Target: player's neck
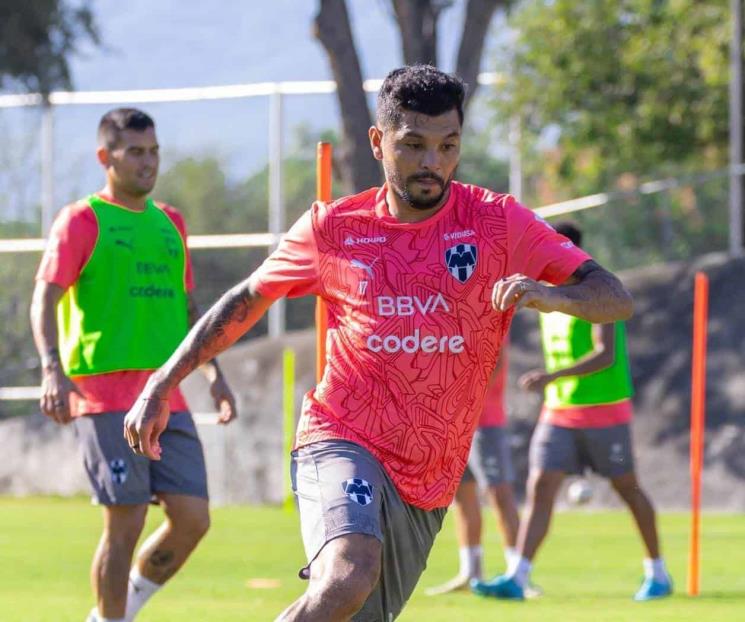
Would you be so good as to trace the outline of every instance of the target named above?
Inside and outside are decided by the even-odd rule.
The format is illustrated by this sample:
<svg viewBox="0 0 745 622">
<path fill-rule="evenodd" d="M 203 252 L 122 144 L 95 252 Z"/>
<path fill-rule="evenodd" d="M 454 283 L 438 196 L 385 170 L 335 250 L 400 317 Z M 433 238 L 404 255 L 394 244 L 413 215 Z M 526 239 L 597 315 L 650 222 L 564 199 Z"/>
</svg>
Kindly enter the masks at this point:
<svg viewBox="0 0 745 622">
<path fill-rule="evenodd" d="M 450 194 L 451 188 L 447 189 L 442 198 L 436 205 L 428 209 L 418 209 L 413 207 L 389 187 L 387 191 L 386 200 L 390 215 L 403 223 L 417 223 L 426 220 L 434 215 L 446 204 Z"/>
<path fill-rule="evenodd" d="M 138 195 L 136 196 L 126 192 L 110 183 L 106 183 L 100 194 L 109 199 L 114 203 L 122 206 L 133 211 L 144 211 L 146 208 L 147 196 Z"/>
</svg>

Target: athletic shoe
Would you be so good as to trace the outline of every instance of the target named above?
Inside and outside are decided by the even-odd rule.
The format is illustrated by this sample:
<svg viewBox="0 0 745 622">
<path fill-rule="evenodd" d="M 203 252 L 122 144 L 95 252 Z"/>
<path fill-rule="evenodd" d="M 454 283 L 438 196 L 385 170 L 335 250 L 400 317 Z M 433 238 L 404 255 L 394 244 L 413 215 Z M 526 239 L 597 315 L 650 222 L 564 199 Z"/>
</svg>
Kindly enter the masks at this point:
<svg viewBox="0 0 745 622">
<path fill-rule="evenodd" d="M 483 581 L 473 580 L 471 583 L 472 592 L 478 595 L 500 599 L 515 600 L 525 600 L 525 595 L 524 590 L 517 582 L 514 578 L 506 575 L 501 575 L 489 581 Z"/>
<path fill-rule="evenodd" d="M 541 597 L 544 593 L 541 587 L 530 582 L 528 582 L 524 589 L 524 594 L 525 598 L 530 600 L 535 599 Z"/>
<path fill-rule="evenodd" d="M 435 596 L 460 591 L 466 590 L 468 589 L 471 578 L 459 575 L 441 585 L 425 589 L 425 594 L 428 596 Z"/>
<path fill-rule="evenodd" d="M 666 597 L 672 594 L 673 590 L 672 583 L 670 580 L 663 582 L 657 581 L 652 578 L 646 578 L 643 582 L 640 588 L 634 596 L 634 600 L 639 602 L 652 600 Z"/>
</svg>

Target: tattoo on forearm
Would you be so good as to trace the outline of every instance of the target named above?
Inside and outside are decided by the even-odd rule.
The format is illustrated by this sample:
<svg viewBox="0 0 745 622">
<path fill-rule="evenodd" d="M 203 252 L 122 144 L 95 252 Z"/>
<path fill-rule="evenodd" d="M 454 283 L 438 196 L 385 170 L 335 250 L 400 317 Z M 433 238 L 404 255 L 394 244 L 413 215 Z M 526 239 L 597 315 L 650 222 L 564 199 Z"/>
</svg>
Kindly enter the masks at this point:
<svg viewBox="0 0 745 622">
<path fill-rule="evenodd" d="M 248 322 L 259 296 L 253 293 L 247 279 L 225 293 L 211 309 L 196 323 L 175 353 L 173 366 L 167 375 L 176 383 L 204 363 L 212 359 L 238 339 L 250 326 Z"/>
<path fill-rule="evenodd" d="M 593 260 L 587 260 L 573 274 L 569 284 L 565 291 L 568 301 L 572 307 L 573 314 L 577 314 L 591 322 L 600 323 L 609 322 L 618 317 L 628 317 L 631 312 L 632 304 L 630 296 L 617 277 L 603 268 Z"/>
</svg>

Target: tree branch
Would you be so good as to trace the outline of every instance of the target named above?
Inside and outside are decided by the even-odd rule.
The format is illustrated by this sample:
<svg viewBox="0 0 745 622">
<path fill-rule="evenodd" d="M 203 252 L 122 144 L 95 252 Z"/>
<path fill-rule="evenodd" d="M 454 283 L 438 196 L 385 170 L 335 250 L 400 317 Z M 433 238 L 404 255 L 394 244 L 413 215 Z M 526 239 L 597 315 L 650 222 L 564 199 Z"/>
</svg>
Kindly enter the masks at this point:
<svg viewBox="0 0 745 622">
<path fill-rule="evenodd" d="M 391 0 L 394 12 L 400 31 L 404 63 L 408 65 L 419 63 L 429 64 L 437 66 L 437 23 L 440 13 L 452 3 L 432 0 Z"/>
<path fill-rule="evenodd" d="M 510 4 L 510 0 L 468 0 L 462 35 L 456 63 L 456 73 L 468 86 L 465 104 L 466 108 L 478 87 L 477 79 L 479 72 L 481 59 L 487 33 L 494 14 L 497 8 L 507 8 Z"/>
<path fill-rule="evenodd" d="M 315 19 L 315 36 L 323 46 L 328 56 L 333 76 L 337 85 L 337 95 L 341 112 L 344 142 L 341 151 L 341 171 L 343 183 L 347 192 L 357 192 L 379 184 L 381 175 L 378 164 L 372 156 L 367 135 L 368 129 L 372 123 L 363 86 L 362 74 L 354 42 L 345 0 L 320 0 L 318 12 Z"/>
</svg>

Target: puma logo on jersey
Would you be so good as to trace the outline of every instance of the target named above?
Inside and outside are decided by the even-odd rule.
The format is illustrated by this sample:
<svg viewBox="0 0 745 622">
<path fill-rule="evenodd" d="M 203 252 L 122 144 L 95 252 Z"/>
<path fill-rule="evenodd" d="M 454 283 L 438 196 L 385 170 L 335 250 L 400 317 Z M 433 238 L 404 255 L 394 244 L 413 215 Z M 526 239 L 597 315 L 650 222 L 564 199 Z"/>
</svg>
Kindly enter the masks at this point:
<svg viewBox="0 0 745 622">
<path fill-rule="evenodd" d="M 361 261 L 357 259 L 352 259 L 351 264 L 353 267 L 358 268 L 364 271 L 368 274 L 371 279 L 374 277 L 372 268 L 380 257 L 377 257 L 373 262 L 368 265 Z"/>
<path fill-rule="evenodd" d="M 442 294 L 440 293 L 434 295 L 429 295 L 426 299 L 422 299 L 417 296 L 398 296 L 394 297 L 384 296 L 378 296 L 376 300 L 377 311 L 379 315 L 388 317 L 393 316 L 413 316 L 417 311 L 422 315 L 426 315 L 435 312 L 439 310 L 446 313 L 450 311 L 449 305 Z"/>
</svg>

